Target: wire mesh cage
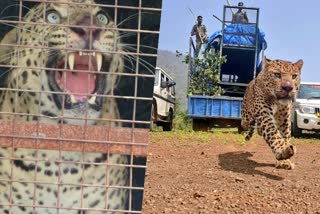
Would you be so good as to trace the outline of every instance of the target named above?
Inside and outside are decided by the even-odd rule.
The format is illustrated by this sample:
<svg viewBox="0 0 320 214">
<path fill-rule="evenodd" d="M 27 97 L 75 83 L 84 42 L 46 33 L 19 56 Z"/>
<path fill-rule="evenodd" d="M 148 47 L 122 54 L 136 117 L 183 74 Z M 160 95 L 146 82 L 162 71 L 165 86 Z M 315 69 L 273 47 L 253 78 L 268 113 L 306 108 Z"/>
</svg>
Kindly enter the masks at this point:
<svg viewBox="0 0 320 214">
<path fill-rule="evenodd" d="M 0 213 L 141 213 L 149 129 L 159 29 L 162 0 L 2 0 L 0 18 L 0 190 Z"/>
</svg>

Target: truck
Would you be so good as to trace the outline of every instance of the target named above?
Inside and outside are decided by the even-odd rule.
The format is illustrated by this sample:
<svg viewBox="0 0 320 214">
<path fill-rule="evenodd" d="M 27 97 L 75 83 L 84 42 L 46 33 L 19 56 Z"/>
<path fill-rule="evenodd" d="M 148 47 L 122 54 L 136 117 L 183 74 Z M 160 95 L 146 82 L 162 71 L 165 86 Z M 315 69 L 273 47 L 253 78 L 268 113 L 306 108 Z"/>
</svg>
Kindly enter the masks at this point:
<svg viewBox="0 0 320 214">
<path fill-rule="evenodd" d="M 159 67 L 156 67 L 155 74 L 154 88 L 153 95 L 153 99 L 151 111 L 151 116 L 150 129 L 153 130 L 157 126 L 162 126 L 163 131 L 171 131 L 173 127 L 173 121 L 175 114 L 175 87 L 176 83 L 170 75 L 163 69 Z"/>
<path fill-rule="evenodd" d="M 254 79 L 262 69 L 262 59 L 264 56 L 264 50 L 268 47 L 264 38 L 265 34 L 259 29 L 259 8 L 253 7 L 248 7 L 224 5 L 223 10 L 223 18 L 220 20 L 222 24 L 222 29 L 212 34 L 208 41 L 205 51 L 213 51 L 221 56 L 226 56 L 226 62 L 219 65 L 219 84 L 224 92 L 221 96 L 214 96 L 206 94 L 196 94 L 188 95 L 187 112 L 188 116 L 192 121 L 192 128 L 196 131 L 207 131 L 216 127 L 236 127 L 241 133 L 241 112 L 242 102 L 246 87 L 250 81 Z M 249 17 L 249 23 L 232 23 L 233 10 L 237 10 L 240 8 L 246 11 Z M 190 59 L 188 69 L 188 74 L 189 84 L 196 69 L 193 64 L 194 52 L 195 50 L 192 38 L 190 38 L 189 55 Z"/>
</svg>

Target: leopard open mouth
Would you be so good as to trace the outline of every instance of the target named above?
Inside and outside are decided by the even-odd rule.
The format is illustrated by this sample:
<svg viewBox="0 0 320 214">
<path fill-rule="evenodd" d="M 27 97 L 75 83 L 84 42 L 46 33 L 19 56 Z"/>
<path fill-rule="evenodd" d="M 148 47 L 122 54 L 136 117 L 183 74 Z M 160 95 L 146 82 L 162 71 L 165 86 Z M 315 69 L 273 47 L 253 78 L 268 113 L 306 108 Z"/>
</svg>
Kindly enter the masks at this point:
<svg viewBox="0 0 320 214">
<path fill-rule="evenodd" d="M 98 96 L 103 94 L 106 87 L 106 73 L 109 69 L 110 62 L 104 59 L 103 55 L 98 52 L 84 52 L 82 51 L 76 52 L 69 53 L 67 57 L 61 55 L 57 53 L 49 55 L 57 57 L 50 57 L 46 65 L 53 70 L 48 71 L 50 89 L 55 92 L 53 95 L 55 102 L 59 108 L 71 109 L 74 108 L 81 107 L 88 104 L 90 108 L 94 109 L 98 111 L 101 109 L 102 101 L 102 96 Z"/>
<path fill-rule="evenodd" d="M 280 100 L 292 100 L 294 97 L 294 95 L 295 94 L 282 91 L 278 91 L 280 92 L 276 92 L 277 99 Z"/>
</svg>

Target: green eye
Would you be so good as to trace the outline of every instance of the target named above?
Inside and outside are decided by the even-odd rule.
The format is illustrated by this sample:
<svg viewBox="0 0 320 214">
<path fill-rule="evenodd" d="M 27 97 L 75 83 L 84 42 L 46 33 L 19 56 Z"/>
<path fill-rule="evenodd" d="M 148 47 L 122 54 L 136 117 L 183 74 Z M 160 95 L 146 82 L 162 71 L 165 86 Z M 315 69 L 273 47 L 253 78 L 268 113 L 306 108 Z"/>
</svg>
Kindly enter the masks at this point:
<svg viewBox="0 0 320 214">
<path fill-rule="evenodd" d="M 297 74 L 293 74 L 292 77 L 292 79 L 296 79 L 297 78 Z"/>
<path fill-rule="evenodd" d="M 52 11 L 48 13 L 47 16 L 47 22 L 54 24 L 59 24 L 61 22 L 61 18 L 58 12 L 54 11 Z"/>
<path fill-rule="evenodd" d="M 274 73 L 274 75 L 275 77 L 280 79 L 281 77 L 281 73 Z"/>
<path fill-rule="evenodd" d="M 108 18 L 105 14 L 101 13 L 100 13 L 98 14 L 97 15 L 97 20 L 99 23 L 103 25 L 107 25 L 109 23 L 109 19 Z"/>
</svg>

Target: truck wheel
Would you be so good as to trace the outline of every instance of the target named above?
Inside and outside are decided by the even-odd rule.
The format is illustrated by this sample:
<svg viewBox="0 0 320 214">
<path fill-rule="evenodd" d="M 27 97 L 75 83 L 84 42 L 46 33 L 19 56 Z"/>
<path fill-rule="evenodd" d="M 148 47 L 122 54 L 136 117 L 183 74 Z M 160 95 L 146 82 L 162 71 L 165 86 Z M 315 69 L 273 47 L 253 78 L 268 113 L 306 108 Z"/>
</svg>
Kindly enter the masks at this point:
<svg viewBox="0 0 320 214">
<path fill-rule="evenodd" d="M 193 119 L 192 122 L 192 129 L 195 131 L 208 131 L 209 127 L 209 125 L 208 121 L 207 121 L 203 119 Z"/>
<path fill-rule="evenodd" d="M 156 104 L 152 103 L 151 112 L 150 125 L 150 129 L 151 131 L 155 129 L 156 127 L 156 121 L 155 123 L 156 117 L 156 112 L 155 105 Z"/>
<path fill-rule="evenodd" d="M 302 129 L 298 128 L 297 123 L 297 116 L 295 112 L 294 117 L 294 119 L 292 125 L 292 136 L 296 138 L 299 138 L 302 134 Z"/>
<path fill-rule="evenodd" d="M 170 112 L 168 116 L 168 122 L 164 122 L 163 125 L 163 131 L 171 131 L 173 127 L 173 115 L 171 111 Z"/>
</svg>

